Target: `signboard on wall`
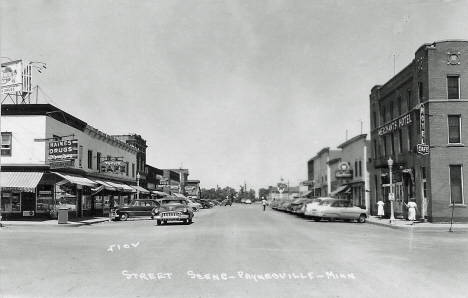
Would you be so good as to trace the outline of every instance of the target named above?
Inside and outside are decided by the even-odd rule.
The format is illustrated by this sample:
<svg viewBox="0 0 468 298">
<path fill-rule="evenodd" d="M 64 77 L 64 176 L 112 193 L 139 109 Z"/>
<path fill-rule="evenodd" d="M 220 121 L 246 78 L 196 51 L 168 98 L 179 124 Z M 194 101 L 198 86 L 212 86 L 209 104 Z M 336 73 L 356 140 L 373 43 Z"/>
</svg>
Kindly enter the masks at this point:
<svg viewBox="0 0 468 298">
<path fill-rule="evenodd" d="M 346 162 L 340 162 L 338 166 L 338 170 L 335 173 L 335 177 L 338 179 L 352 179 L 353 177 L 353 172 L 350 168 L 349 164 Z"/>
<path fill-rule="evenodd" d="M 72 140 L 50 141 L 49 144 L 49 155 L 48 159 L 52 161 L 57 160 L 73 160 L 78 158 L 78 140 L 74 139 Z"/>
<path fill-rule="evenodd" d="M 65 168 L 70 167 L 74 167 L 74 160 L 60 160 L 62 161 L 58 161 L 50 162 L 50 169 Z"/>
<path fill-rule="evenodd" d="M 117 174 L 122 173 L 126 173 L 126 164 L 124 161 L 114 160 L 105 160 L 100 163 L 100 172 L 107 173 L 112 173 Z"/>
</svg>

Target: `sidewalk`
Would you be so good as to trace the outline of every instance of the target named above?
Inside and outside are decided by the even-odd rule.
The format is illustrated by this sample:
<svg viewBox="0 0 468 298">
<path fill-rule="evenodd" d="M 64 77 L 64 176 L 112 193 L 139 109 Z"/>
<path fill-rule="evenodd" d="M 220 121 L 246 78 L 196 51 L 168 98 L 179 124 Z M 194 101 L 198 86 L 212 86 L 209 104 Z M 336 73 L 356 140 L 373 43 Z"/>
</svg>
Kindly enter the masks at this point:
<svg viewBox="0 0 468 298">
<path fill-rule="evenodd" d="M 446 223 L 430 223 L 426 222 L 422 223 L 416 222 L 412 226 L 411 221 L 404 219 L 396 219 L 394 224 L 390 225 L 390 222 L 388 218 L 384 218 L 380 219 L 376 216 L 369 216 L 366 222 L 370 224 L 377 225 L 384 227 L 395 229 L 404 230 L 411 230 L 433 232 L 449 232 L 451 226 L 450 222 Z M 464 232 L 468 232 L 468 224 L 460 223 L 453 223 L 452 228 L 452 232 L 458 232 L 462 231 Z"/>
<path fill-rule="evenodd" d="M 69 227 L 76 227 L 104 222 L 108 222 L 110 217 L 92 217 L 90 218 L 71 219 L 65 224 L 59 224 L 57 220 L 38 220 L 16 221 L 0 221 L 0 226 L 46 226 Z"/>
</svg>

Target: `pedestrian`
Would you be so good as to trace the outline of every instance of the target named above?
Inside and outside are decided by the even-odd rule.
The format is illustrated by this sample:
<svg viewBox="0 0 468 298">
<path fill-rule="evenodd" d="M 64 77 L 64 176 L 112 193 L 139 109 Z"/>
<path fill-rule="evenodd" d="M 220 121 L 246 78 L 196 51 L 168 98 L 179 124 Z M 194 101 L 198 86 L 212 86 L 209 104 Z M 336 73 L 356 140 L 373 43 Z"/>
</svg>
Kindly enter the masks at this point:
<svg viewBox="0 0 468 298">
<path fill-rule="evenodd" d="M 414 199 L 410 199 L 410 203 L 409 201 L 406 205 L 406 202 L 405 204 L 408 209 L 408 220 L 411 220 L 412 222 L 411 226 L 412 224 L 413 226 L 416 219 L 416 211 L 417 205 Z"/>
<path fill-rule="evenodd" d="M 381 200 L 380 199 L 377 203 L 378 207 L 378 214 L 380 220 L 384 215 L 384 205 L 385 203 Z"/>
<path fill-rule="evenodd" d="M 266 199 L 264 198 L 266 197 L 262 197 L 262 199 L 263 211 L 265 211 L 267 203 Z"/>
</svg>

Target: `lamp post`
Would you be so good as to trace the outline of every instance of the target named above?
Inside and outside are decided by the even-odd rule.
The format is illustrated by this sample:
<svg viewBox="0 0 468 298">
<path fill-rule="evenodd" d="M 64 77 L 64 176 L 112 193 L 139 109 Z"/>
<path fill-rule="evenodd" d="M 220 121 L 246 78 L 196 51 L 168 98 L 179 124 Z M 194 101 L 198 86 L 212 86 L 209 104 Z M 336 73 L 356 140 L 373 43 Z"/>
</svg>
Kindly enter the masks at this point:
<svg viewBox="0 0 468 298">
<path fill-rule="evenodd" d="M 395 224 L 394 209 L 394 201 L 393 186 L 392 171 L 393 163 L 394 163 L 391 157 L 391 155 L 388 160 L 389 173 L 390 191 L 389 195 L 389 199 L 391 203 L 391 210 L 390 223 L 391 225 Z"/>
<path fill-rule="evenodd" d="M 138 185 L 137 190 L 137 201 L 139 198 L 139 183 L 140 177 L 141 177 L 139 173 L 138 172 L 136 177 L 137 183 L 137 187 Z"/>
</svg>

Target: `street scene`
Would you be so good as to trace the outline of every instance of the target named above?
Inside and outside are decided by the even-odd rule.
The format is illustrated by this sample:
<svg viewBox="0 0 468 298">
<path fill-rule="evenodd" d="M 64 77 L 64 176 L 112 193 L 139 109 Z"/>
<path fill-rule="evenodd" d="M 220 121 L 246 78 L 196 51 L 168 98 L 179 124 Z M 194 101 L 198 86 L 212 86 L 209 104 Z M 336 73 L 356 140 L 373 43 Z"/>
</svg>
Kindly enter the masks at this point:
<svg viewBox="0 0 468 298">
<path fill-rule="evenodd" d="M 126 221 L 103 222 L 76 227 L 48 226 L 6 226 L 0 229 L 2 258 L 2 297 L 261 297 L 375 297 L 376 293 L 383 297 L 389 297 L 397 292 L 400 297 L 465 297 L 467 271 L 462 267 L 467 257 L 468 229 L 454 228 L 453 234 L 443 230 L 393 229 L 368 223 L 315 221 L 268 208 L 264 212 L 261 204 L 236 204 L 199 210 L 190 226 L 175 222 L 157 226 L 156 221 L 148 218 L 130 219 Z"/>
<path fill-rule="evenodd" d="M 0 122 L 1 142 L 0 175 L 0 297 L 444 297 L 467 297 L 468 187 L 468 29 L 466 0 L 350 0 L 258 0 L 254 1 L 182 0 L 129 1 L 125 0 L 0 0 L 0 53 L 1 63 Z"/>
</svg>

